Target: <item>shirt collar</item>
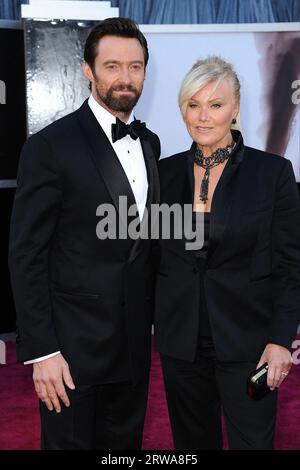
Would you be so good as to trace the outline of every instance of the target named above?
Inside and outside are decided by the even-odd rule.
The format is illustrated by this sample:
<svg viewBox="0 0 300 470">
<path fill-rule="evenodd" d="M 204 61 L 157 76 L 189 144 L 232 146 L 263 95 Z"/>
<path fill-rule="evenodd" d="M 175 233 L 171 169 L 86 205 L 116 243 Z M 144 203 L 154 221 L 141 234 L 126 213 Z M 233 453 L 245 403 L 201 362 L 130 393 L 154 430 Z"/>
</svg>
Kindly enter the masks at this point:
<svg viewBox="0 0 300 470">
<path fill-rule="evenodd" d="M 88 100 L 88 104 L 90 107 L 98 122 L 102 128 L 109 140 L 112 142 L 111 127 L 111 125 L 116 123 L 116 117 L 99 104 L 94 98 L 92 94 L 91 94 Z M 127 122 L 128 123 L 132 122 L 134 119 L 133 111 L 131 114 Z"/>
</svg>

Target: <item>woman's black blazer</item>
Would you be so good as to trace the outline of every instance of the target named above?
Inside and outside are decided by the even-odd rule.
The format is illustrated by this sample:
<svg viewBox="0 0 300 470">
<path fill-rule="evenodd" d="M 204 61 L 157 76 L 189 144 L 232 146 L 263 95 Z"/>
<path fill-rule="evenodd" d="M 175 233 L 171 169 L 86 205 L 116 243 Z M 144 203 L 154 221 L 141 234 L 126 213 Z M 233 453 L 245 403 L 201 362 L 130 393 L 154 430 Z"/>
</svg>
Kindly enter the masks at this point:
<svg viewBox="0 0 300 470">
<path fill-rule="evenodd" d="M 222 361 L 257 361 L 268 342 L 290 348 L 297 330 L 300 308 L 300 200 L 291 162 L 284 158 L 244 146 L 241 134 L 236 131 L 234 135 L 237 144 L 225 167 L 214 193 L 211 212 L 209 245 L 204 273 L 204 288 L 217 358 Z M 155 314 L 155 341 L 157 350 L 162 353 L 189 361 L 194 359 L 197 346 L 199 315 L 199 274 L 195 257 L 191 251 L 185 251 L 185 240 L 161 240 L 159 244 L 161 254 L 157 276 Z M 159 168 L 161 187 L 161 203 L 192 203 L 194 191 L 193 160 L 195 142 L 191 149 L 160 161 Z"/>
</svg>

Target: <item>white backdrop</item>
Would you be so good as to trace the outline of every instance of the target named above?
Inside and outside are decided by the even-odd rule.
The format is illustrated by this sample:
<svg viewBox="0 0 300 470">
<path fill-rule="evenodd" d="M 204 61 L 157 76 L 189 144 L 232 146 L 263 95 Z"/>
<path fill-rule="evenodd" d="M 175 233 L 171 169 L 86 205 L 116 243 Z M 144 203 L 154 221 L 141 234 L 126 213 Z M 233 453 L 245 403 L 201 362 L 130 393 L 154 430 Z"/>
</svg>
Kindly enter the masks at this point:
<svg viewBox="0 0 300 470">
<path fill-rule="evenodd" d="M 146 121 L 149 127 L 158 133 L 162 142 L 162 157 L 188 149 L 191 142 L 183 123 L 177 103 L 178 92 L 183 77 L 197 59 L 212 54 L 216 54 L 233 63 L 241 82 L 241 127 L 246 145 L 286 156 L 292 161 L 297 180 L 300 181 L 300 62 L 299 58 L 300 42 L 300 23 L 273 23 L 269 24 L 204 25 L 140 25 L 149 42 L 150 57 L 144 91 L 135 111 L 136 117 Z M 81 71 L 81 65 L 85 38 L 91 26 L 90 22 L 64 21 L 47 21 L 25 20 L 28 127 L 29 135 L 36 132 L 51 122 L 77 109 L 89 94 L 86 80 Z M 292 96 L 297 99 L 292 103 Z"/>
<path fill-rule="evenodd" d="M 192 144 L 181 117 L 177 102 L 177 97 L 181 82 L 185 74 L 196 60 L 212 54 L 216 54 L 233 63 L 241 82 L 241 128 L 246 144 L 266 151 L 266 142 L 267 132 L 265 128 L 269 113 L 264 98 L 270 83 L 264 77 L 264 73 L 268 68 L 272 77 L 272 66 L 275 72 L 276 67 L 275 60 L 282 60 L 282 54 L 289 54 L 290 38 L 300 39 L 299 24 L 290 27 L 299 31 L 278 33 L 268 32 L 263 33 L 259 32 L 209 32 L 201 31 L 201 27 L 187 26 L 181 28 L 184 32 L 176 32 L 176 26 L 167 27 L 167 32 L 163 32 L 164 26 L 152 27 L 155 32 L 151 32 L 151 27 L 147 26 L 140 27 L 147 37 L 150 53 L 150 60 L 147 69 L 147 76 L 142 97 L 136 108 L 136 116 L 146 121 L 149 128 L 157 132 L 162 142 L 162 153 L 163 157 L 185 150 Z M 299 104 L 294 104 L 294 114 L 289 123 L 289 138 L 284 155 L 292 161 L 297 180 L 300 181 L 300 117 Z M 298 70 L 285 71 L 290 74 L 286 82 L 287 88 L 281 97 L 284 106 L 296 94 L 291 84 L 300 78 L 300 61 L 298 57 Z M 270 25 L 274 32 L 283 25 Z M 250 27 L 247 25 L 236 25 L 240 31 L 243 26 Z M 278 49 L 278 44 L 283 45 L 283 52 Z M 278 94 L 282 94 L 282 90 L 278 90 Z M 274 113 L 278 113 L 278 109 L 274 109 Z M 233 25 L 225 25 L 233 28 Z"/>
</svg>

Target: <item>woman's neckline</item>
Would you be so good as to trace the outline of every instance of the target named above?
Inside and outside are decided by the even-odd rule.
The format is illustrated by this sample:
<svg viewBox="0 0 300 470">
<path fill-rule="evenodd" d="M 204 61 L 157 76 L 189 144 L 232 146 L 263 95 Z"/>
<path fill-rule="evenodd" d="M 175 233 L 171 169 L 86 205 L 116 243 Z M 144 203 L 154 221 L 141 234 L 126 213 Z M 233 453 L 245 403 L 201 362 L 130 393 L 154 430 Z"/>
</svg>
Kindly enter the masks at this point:
<svg viewBox="0 0 300 470">
<path fill-rule="evenodd" d="M 211 211 L 193 211 L 195 210 L 191 211 L 196 214 L 196 213 L 205 214 L 211 214 Z"/>
</svg>

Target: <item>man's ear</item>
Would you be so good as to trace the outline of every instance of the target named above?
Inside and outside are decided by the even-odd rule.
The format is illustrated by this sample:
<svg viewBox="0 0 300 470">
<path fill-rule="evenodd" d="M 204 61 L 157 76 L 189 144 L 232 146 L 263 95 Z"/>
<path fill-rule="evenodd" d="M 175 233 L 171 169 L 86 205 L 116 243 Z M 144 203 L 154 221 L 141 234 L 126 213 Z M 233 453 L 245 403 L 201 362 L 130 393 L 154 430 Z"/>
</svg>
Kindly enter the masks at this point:
<svg viewBox="0 0 300 470">
<path fill-rule="evenodd" d="M 90 82 L 93 81 L 94 77 L 93 78 L 93 73 L 90 67 L 87 62 L 84 61 L 82 65 L 82 69 L 85 76 Z"/>
</svg>

